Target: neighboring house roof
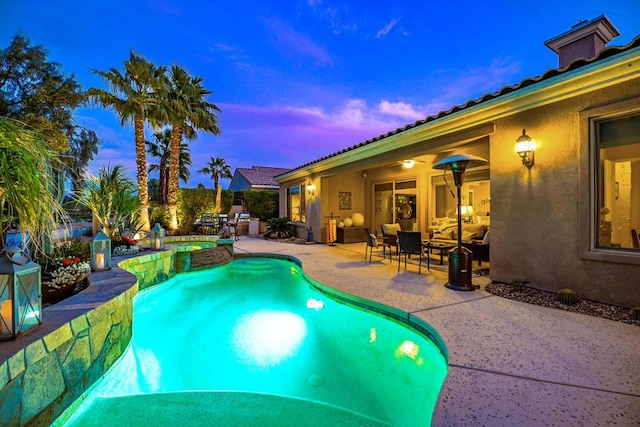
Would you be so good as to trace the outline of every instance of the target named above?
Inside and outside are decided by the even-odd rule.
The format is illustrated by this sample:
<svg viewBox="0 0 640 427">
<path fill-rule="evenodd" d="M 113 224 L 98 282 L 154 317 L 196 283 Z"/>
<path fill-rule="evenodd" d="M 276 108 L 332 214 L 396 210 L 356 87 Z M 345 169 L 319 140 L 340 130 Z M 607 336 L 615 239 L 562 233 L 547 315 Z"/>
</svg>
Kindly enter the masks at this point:
<svg viewBox="0 0 640 427">
<path fill-rule="evenodd" d="M 397 129 L 327 155 L 289 170 L 288 172 L 294 172 L 331 158 L 377 142 L 425 124 L 431 122 L 441 119 L 452 114 L 514 92 L 525 88 L 540 82 L 577 69 L 604 59 L 617 55 L 635 48 L 640 47 L 640 36 L 638 36 L 626 46 L 614 46 L 605 48 L 598 54 L 594 57 L 590 59 L 577 59 L 564 68 L 554 68 L 548 70 L 540 76 L 536 77 L 526 78 L 516 85 L 506 86 L 495 92 L 484 95 L 477 99 L 467 101 L 465 104 L 451 107 L 448 111 L 442 111 L 436 114 Z"/>
<path fill-rule="evenodd" d="M 273 177 L 286 173 L 291 169 L 286 168 L 259 166 L 253 166 L 250 168 L 236 168 L 229 189 L 236 191 L 251 189 L 273 189 L 275 190 L 279 188 L 279 184 Z"/>
</svg>

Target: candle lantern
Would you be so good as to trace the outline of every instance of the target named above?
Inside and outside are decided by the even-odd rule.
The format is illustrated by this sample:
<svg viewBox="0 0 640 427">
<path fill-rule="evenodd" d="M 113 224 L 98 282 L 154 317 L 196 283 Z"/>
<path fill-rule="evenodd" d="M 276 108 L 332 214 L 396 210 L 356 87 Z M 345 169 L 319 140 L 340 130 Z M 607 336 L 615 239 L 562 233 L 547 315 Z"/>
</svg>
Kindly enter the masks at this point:
<svg viewBox="0 0 640 427">
<path fill-rule="evenodd" d="M 165 249 L 165 230 L 161 227 L 159 223 L 156 223 L 154 227 L 150 231 L 150 245 L 151 249 L 156 251 Z"/>
<path fill-rule="evenodd" d="M 102 271 L 111 269 L 111 240 L 100 228 L 91 242 L 91 267 L 93 271 Z"/>
<path fill-rule="evenodd" d="M 11 246 L 0 250 L 0 341 L 14 340 L 22 335 L 32 331 L 42 323 L 41 266 L 31 260 L 28 254 L 20 248 Z"/>
</svg>

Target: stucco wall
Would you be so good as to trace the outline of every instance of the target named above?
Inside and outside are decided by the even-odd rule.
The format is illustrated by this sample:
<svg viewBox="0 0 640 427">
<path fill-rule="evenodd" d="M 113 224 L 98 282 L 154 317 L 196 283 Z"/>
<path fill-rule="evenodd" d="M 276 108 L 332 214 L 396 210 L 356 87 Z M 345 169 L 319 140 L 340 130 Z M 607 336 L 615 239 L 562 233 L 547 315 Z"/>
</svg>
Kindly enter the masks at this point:
<svg viewBox="0 0 640 427">
<path fill-rule="evenodd" d="M 580 144 L 588 144 L 588 136 L 582 133 L 580 112 L 594 107 L 640 96 L 640 80 L 622 86 L 617 86 L 497 121 L 495 134 L 491 136 L 491 278 L 498 281 L 527 280 L 535 287 L 552 291 L 567 288 L 574 288 L 582 297 L 627 306 L 640 306 L 640 266 L 621 263 L 596 261 L 581 258 L 579 253 L 580 217 L 579 203 L 580 193 L 586 187 L 580 185 Z M 530 170 L 524 167 L 515 152 L 515 140 L 524 129 L 536 141 L 535 164 Z"/>
</svg>

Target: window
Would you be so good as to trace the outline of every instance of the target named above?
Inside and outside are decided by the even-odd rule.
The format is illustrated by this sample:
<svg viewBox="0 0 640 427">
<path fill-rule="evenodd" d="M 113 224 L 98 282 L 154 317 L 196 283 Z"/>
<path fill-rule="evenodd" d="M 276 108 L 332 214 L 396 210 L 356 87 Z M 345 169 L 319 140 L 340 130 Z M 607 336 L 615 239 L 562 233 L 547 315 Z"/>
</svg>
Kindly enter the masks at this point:
<svg viewBox="0 0 640 427">
<path fill-rule="evenodd" d="M 595 248 L 640 251 L 640 245 L 637 240 L 637 234 L 640 230 L 640 112 L 633 113 L 611 117 L 592 119 L 591 125 L 594 160 L 595 181 L 593 187 L 595 191 L 594 198 Z"/>
<path fill-rule="evenodd" d="M 287 214 L 289 218 L 292 222 L 306 222 L 305 207 L 305 201 L 304 190 L 303 186 L 295 186 L 287 189 Z"/>
</svg>

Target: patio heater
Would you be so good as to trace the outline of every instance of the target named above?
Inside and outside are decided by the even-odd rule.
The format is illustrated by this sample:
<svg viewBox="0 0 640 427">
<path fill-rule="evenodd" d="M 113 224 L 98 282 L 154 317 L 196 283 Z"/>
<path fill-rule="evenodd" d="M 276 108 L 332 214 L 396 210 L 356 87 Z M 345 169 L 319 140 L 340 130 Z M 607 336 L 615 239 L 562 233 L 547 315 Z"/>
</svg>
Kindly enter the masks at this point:
<svg viewBox="0 0 640 427">
<path fill-rule="evenodd" d="M 466 154 L 457 154 L 445 158 L 434 164 L 432 168 L 446 171 L 448 168 L 452 171 L 457 192 L 457 246 L 449 252 L 448 261 L 448 282 L 444 285 L 448 288 L 461 291 L 474 291 L 476 288 L 472 283 L 472 252 L 468 249 L 462 246 L 462 220 L 461 197 L 461 189 L 463 182 L 463 176 L 466 169 L 481 166 L 487 164 L 487 160 L 477 156 Z"/>
</svg>

